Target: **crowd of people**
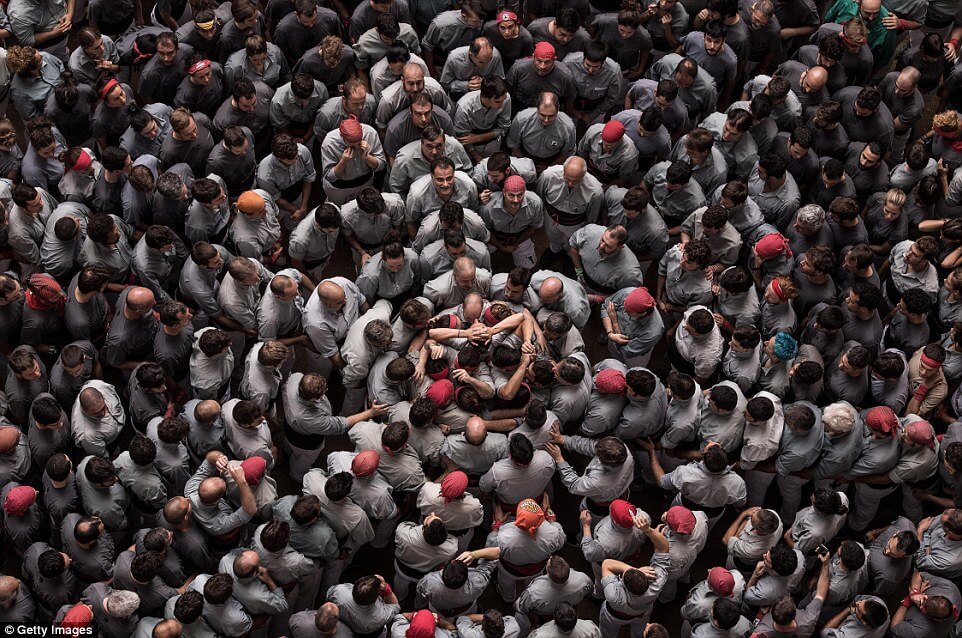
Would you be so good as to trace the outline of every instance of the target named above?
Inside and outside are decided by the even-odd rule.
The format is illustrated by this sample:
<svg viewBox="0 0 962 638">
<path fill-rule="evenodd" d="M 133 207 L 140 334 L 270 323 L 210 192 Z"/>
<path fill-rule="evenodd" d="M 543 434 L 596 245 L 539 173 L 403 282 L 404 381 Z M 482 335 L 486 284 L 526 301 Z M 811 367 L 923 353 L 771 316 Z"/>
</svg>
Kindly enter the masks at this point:
<svg viewBox="0 0 962 638">
<path fill-rule="evenodd" d="M 962 65 L 962 11 L 957 0 L 625 0 L 231 0 L 8 0 L 0 10 L 0 182 L 0 504 L 5 556 L 0 583 L 0 620 L 110 638 L 556 638 L 955 638 L 962 597 Z"/>
</svg>

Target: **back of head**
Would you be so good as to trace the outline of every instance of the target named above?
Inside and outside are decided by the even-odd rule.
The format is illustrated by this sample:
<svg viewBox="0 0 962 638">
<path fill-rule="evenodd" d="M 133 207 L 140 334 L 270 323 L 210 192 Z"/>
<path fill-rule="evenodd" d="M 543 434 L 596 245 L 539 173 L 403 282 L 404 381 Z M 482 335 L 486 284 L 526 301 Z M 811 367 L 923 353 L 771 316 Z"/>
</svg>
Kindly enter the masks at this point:
<svg viewBox="0 0 962 638">
<path fill-rule="evenodd" d="M 569 602 L 563 601 L 556 606 L 553 617 L 555 624 L 560 631 L 570 633 L 576 625 L 578 619 L 576 609 Z"/>
</svg>

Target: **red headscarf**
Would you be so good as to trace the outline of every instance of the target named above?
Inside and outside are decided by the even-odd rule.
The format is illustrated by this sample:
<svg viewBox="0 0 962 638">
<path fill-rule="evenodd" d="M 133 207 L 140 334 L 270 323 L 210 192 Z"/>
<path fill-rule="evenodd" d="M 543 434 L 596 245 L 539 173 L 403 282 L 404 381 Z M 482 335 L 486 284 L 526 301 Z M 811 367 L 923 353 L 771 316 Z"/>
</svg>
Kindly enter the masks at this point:
<svg viewBox="0 0 962 638">
<path fill-rule="evenodd" d="M 627 312 L 634 314 L 640 314 L 655 306 L 655 301 L 646 287 L 636 287 L 624 298 L 624 307 Z"/>
<path fill-rule="evenodd" d="M 357 144 L 363 139 L 363 130 L 356 116 L 352 115 L 340 123 L 339 130 L 341 136 L 345 143 L 350 144 Z"/>
<path fill-rule="evenodd" d="M 465 492 L 468 486 L 469 481 L 467 475 L 463 471 L 457 470 L 448 474 L 442 479 L 440 493 L 446 505 L 453 500 L 461 497 Z"/>
<path fill-rule="evenodd" d="M 545 515 L 543 509 L 532 499 L 525 499 L 518 504 L 516 512 L 515 526 L 525 531 L 531 536 L 535 536 L 538 528 L 545 520 Z"/>
<path fill-rule="evenodd" d="M 755 246 L 755 252 L 760 259 L 765 260 L 771 259 L 779 255 L 783 254 L 788 258 L 792 257 L 792 252 L 789 246 L 789 241 L 782 234 L 775 232 L 764 236 L 759 240 Z"/>
<path fill-rule="evenodd" d="M 899 421 L 897 416 L 892 409 L 886 406 L 877 406 L 870 409 L 866 412 L 865 421 L 867 426 L 871 429 L 875 431 L 886 435 L 895 433 L 899 425 Z"/>
<path fill-rule="evenodd" d="M 409 626 L 405 633 L 405 638 L 434 638 L 437 623 L 433 615 L 428 609 L 423 609 L 416 612 L 411 619 Z"/>
<path fill-rule="evenodd" d="M 36 273 L 31 275 L 27 282 L 25 297 L 26 304 L 32 309 L 41 311 L 46 310 L 54 310 L 63 317 L 66 296 L 58 282 L 50 275 L 43 273 Z"/>
<path fill-rule="evenodd" d="M 634 517 L 637 512 L 637 508 L 628 501 L 622 499 L 618 499 L 611 502 L 609 506 L 609 511 L 612 521 L 621 528 L 627 529 L 633 527 L 634 523 Z"/>
</svg>

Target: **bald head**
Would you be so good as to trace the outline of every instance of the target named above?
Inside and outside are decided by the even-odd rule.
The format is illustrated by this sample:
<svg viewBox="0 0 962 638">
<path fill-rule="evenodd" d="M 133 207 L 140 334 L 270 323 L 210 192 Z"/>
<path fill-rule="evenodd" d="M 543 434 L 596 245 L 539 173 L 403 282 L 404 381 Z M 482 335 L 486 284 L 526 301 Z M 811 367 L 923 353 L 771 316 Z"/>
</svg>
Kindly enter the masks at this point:
<svg viewBox="0 0 962 638">
<path fill-rule="evenodd" d="M 221 477 L 210 477 L 201 482 L 198 493 L 201 500 L 205 505 L 210 505 L 220 500 L 226 492 L 226 483 Z"/>
<path fill-rule="evenodd" d="M 155 298 L 153 293 L 150 289 L 143 287 L 134 287 L 129 289 L 127 295 L 126 304 L 129 309 L 140 312 L 144 312 L 152 308 L 155 303 Z"/>
<path fill-rule="evenodd" d="M 547 277 L 542 284 L 539 291 L 539 297 L 543 303 L 553 303 L 558 301 L 563 291 L 563 282 L 557 277 Z"/>
<path fill-rule="evenodd" d="M 477 271 L 476 267 L 472 259 L 468 257 L 460 257 L 454 261 L 453 268 L 453 275 L 455 280 L 455 284 L 463 290 L 469 290 L 474 287 Z"/>
<path fill-rule="evenodd" d="M 315 617 L 315 626 L 318 631 L 329 634 L 333 633 L 339 621 L 339 608 L 335 603 L 327 602 L 322 605 L 317 611 Z"/>
<path fill-rule="evenodd" d="M 402 69 L 402 78 L 406 81 L 415 81 L 424 79 L 424 72 L 420 65 L 413 63 L 406 63 Z"/>
<path fill-rule="evenodd" d="M 860 0 L 859 4 L 863 19 L 874 19 L 880 11 L 882 4 L 881 0 Z"/>
<path fill-rule="evenodd" d="M 317 292 L 325 306 L 330 309 L 339 309 L 345 304 L 345 294 L 343 288 L 334 282 L 326 279 L 317 286 Z"/>
<path fill-rule="evenodd" d="M 232 567 L 235 575 L 239 578 L 249 578 L 255 575 L 260 564 L 259 555 L 254 551 L 248 550 L 242 552 L 235 557 Z"/>
<path fill-rule="evenodd" d="M 480 317 L 483 309 L 483 297 L 477 293 L 471 293 L 466 296 L 463 305 L 463 313 L 466 321 L 471 322 Z"/>
<path fill-rule="evenodd" d="M 101 392 L 95 388 L 91 387 L 87 387 L 82 390 L 79 395 L 80 405 L 83 412 L 88 416 L 96 418 L 102 417 L 106 411 L 106 404 L 103 396 Z"/>
<path fill-rule="evenodd" d="M 197 420 L 202 423 L 210 423 L 216 420 L 221 415 L 221 405 L 215 400 L 205 400 L 200 402 L 195 406 L 194 415 Z"/>
<path fill-rule="evenodd" d="M 184 521 L 190 510 L 190 505 L 188 499 L 182 496 L 176 496 L 168 500 L 163 509 L 164 517 L 167 522 L 171 524 L 178 524 Z"/>
<path fill-rule="evenodd" d="M 571 156 L 565 162 L 563 166 L 563 174 L 565 181 L 569 187 L 573 187 L 580 183 L 584 178 L 587 172 L 587 167 L 584 159 L 578 156 Z"/>
<path fill-rule="evenodd" d="M 828 80 L 828 73 L 826 69 L 819 64 L 810 68 L 805 74 L 802 87 L 805 92 L 812 93 L 816 93 L 824 88 Z"/>
<path fill-rule="evenodd" d="M 11 602 L 17 594 L 19 589 L 20 581 L 14 577 L 8 576 L 0 577 L 0 605 L 5 605 Z"/>
<path fill-rule="evenodd" d="M 180 638 L 183 629 L 181 623 L 175 619 L 166 619 L 160 621 L 154 628 L 152 632 L 152 638 Z"/>
<path fill-rule="evenodd" d="M 487 432 L 484 420 L 480 417 L 474 416 L 469 418 L 466 424 L 465 434 L 465 438 L 468 443 L 475 446 L 480 445 L 484 442 Z"/>
<path fill-rule="evenodd" d="M 901 97 L 906 97 L 912 93 L 916 88 L 921 76 L 920 70 L 913 66 L 907 66 L 898 75 L 895 82 L 895 92 Z"/>
</svg>

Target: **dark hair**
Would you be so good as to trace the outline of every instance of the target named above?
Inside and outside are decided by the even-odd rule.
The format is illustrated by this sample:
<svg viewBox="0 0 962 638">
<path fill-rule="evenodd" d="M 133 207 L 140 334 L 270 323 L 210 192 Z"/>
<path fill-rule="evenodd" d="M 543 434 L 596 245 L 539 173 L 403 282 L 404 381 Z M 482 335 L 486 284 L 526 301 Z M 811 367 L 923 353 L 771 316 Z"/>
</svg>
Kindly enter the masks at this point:
<svg viewBox="0 0 962 638">
<path fill-rule="evenodd" d="M 832 489 L 823 487 L 816 488 L 813 494 L 813 506 L 815 510 L 823 514 L 833 516 L 847 514 L 848 508 L 842 501 L 840 494 L 836 491 Z"/>
<path fill-rule="evenodd" d="M 798 567 L 798 557 L 795 550 L 783 544 L 778 544 L 769 549 L 769 558 L 773 571 L 779 575 L 784 577 L 792 575 Z"/>
<path fill-rule="evenodd" d="M 450 560 L 444 566 L 442 570 L 441 577 L 442 582 L 448 589 L 460 589 L 467 581 L 469 573 L 467 565 L 461 561 L 455 560 Z"/>
<path fill-rule="evenodd" d="M 203 587 L 203 595 L 207 602 L 217 605 L 225 603 L 232 595 L 234 582 L 232 577 L 228 574 L 224 573 L 217 573 L 208 578 Z"/>
<path fill-rule="evenodd" d="M 349 496 L 353 486 L 354 476 L 349 472 L 339 472 L 330 476 L 325 483 L 324 488 L 325 496 L 332 501 L 338 502 Z"/>
<path fill-rule="evenodd" d="M 524 466 L 528 465 L 532 461 L 534 454 L 534 448 L 527 436 L 520 433 L 512 435 L 509 439 L 509 454 L 511 459 L 517 463 Z"/>
<path fill-rule="evenodd" d="M 730 411 L 736 408 L 738 401 L 738 396 L 735 390 L 726 385 L 715 385 L 710 389 L 709 394 L 711 401 L 719 410 Z"/>
</svg>

